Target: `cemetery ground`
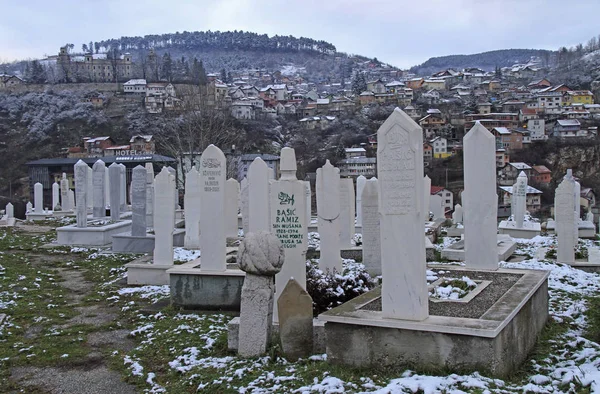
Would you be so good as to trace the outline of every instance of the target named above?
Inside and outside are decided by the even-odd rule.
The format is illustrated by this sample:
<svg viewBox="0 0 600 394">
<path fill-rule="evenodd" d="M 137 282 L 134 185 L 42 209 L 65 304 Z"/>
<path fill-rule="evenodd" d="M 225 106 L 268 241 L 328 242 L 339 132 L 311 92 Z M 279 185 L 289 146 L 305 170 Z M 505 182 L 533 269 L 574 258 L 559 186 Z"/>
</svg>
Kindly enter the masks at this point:
<svg viewBox="0 0 600 394">
<path fill-rule="evenodd" d="M 278 347 L 273 345 L 266 356 L 245 360 L 227 350 L 227 322 L 235 315 L 231 313 L 181 311 L 168 306 L 169 286 L 150 286 L 134 287 L 126 285 L 124 264 L 134 259 L 136 255 L 121 255 L 102 250 L 65 247 L 44 248 L 55 236 L 56 221 L 33 225 L 20 223 L 15 229 L 0 229 L 0 392 L 123 393 L 147 392 L 268 393 L 310 393 L 373 392 L 379 393 L 492 392 L 592 392 L 600 390 L 600 276 L 555 263 L 550 260 L 557 238 L 545 236 L 519 241 L 519 261 L 501 263 L 502 267 L 552 270 L 549 285 L 551 317 L 531 357 L 518 372 L 503 380 L 486 377 L 485 371 L 476 372 L 435 370 L 414 370 L 407 366 L 395 369 L 356 369 L 328 364 L 324 355 L 314 355 L 308 359 L 291 362 L 282 357 Z M 184 261 L 197 257 L 191 252 L 179 248 L 175 250 L 176 259 Z M 579 252 L 582 256 L 592 241 L 580 241 Z M 550 248 L 541 256 L 539 252 L 541 247 Z M 163 307 L 151 306 L 163 299 Z M 452 241 L 446 237 L 439 247 Z"/>
</svg>

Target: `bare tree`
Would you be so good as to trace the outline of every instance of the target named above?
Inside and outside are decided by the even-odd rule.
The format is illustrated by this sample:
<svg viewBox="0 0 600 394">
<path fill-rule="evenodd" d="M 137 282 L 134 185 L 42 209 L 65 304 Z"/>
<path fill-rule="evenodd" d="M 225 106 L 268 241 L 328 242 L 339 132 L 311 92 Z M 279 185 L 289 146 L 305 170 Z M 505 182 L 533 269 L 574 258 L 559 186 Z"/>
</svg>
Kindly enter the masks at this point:
<svg viewBox="0 0 600 394">
<path fill-rule="evenodd" d="M 169 126 L 156 136 L 157 142 L 164 152 L 176 158 L 179 164 L 184 184 L 186 174 L 198 161 L 204 149 L 212 144 L 227 152 L 233 145 L 237 146 L 244 141 L 244 131 L 238 125 L 236 121 L 229 113 L 217 109 L 213 106 L 208 105 L 205 90 L 197 86 L 188 85 L 178 87 L 177 94 L 181 104 L 179 109 L 168 115 L 173 118 L 168 122 Z"/>
</svg>

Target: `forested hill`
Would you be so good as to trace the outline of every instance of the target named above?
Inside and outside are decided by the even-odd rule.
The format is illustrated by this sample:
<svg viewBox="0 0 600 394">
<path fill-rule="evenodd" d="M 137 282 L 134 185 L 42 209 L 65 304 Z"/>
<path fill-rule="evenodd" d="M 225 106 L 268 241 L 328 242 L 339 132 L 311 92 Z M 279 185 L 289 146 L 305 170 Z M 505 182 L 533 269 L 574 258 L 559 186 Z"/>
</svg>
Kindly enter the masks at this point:
<svg viewBox="0 0 600 394">
<path fill-rule="evenodd" d="M 96 42 L 94 46 L 96 51 L 102 48 L 106 50 L 117 49 L 121 51 L 136 50 L 153 48 L 158 49 L 199 50 L 217 49 L 232 50 L 252 50 L 270 52 L 298 52 L 303 51 L 330 54 L 336 53 L 336 47 L 332 44 L 325 41 L 302 37 L 298 38 L 291 36 L 282 36 L 276 35 L 271 37 L 267 35 L 235 30 L 224 32 L 199 31 L 191 32 L 182 32 L 130 37 L 122 37 L 118 39 L 109 39 Z"/>
<path fill-rule="evenodd" d="M 450 68 L 461 70 L 468 67 L 478 67 L 486 71 L 492 71 L 497 67 L 509 67 L 517 63 L 526 63 L 533 57 L 539 57 L 545 65 L 551 65 L 555 60 L 555 52 L 546 50 L 530 49 L 503 49 L 468 55 L 451 55 L 431 58 L 422 64 L 411 68 L 411 71 L 419 75 L 428 75 L 432 73 Z"/>
</svg>

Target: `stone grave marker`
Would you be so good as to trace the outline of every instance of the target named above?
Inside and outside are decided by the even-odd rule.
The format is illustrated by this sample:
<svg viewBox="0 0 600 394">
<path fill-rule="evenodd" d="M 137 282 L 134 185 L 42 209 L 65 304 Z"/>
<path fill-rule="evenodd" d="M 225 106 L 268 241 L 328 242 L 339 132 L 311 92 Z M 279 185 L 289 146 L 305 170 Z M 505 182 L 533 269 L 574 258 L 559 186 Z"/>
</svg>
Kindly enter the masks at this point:
<svg viewBox="0 0 600 394">
<path fill-rule="evenodd" d="M 51 209 L 54 211 L 55 208 L 60 205 L 60 187 L 58 183 L 54 182 L 52 185 L 52 205 Z"/>
<path fill-rule="evenodd" d="M 238 212 L 240 196 L 240 185 L 238 181 L 230 177 L 225 184 L 225 213 L 224 217 L 225 223 L 225 237 L 234 238 L 238 237 Z"/>
<path fill-rule="evenodd" d="M 87 209 L 93 213 L 94 201 L 94 197 L 93 176 L 93 169 L 88 166 L 87 167 L 88 174 L 87 175 L 86 193 L 86 197 Z"/>
<path fill-rule="evenodd" d="M 353 180 L 350 178 L 340 179 L 340 244 L 342 248 L 348 249 L 352 247 L 352 242 L 355 232 L 355 201 Z"/>
<path fill-rule="evenodd" d="M 193 167 L 187 174 L 184 195 L 185 226 L 186 232 L 184 240 L 184 246 L 189 249 L 200 249 L 200 217 L 201 203 L 200 203 L 202 183 L 200 173 Z"/>
<path fill-rule="evenodd" d="M 460 204 L 456 204 L 454 208 L 454 213 L 453 211 L 452 218 L 453 224 L 458 224 L 463 222 L 463 209 L 461 205 Z"/>
<path fill-rule="evenodd" d="M 222 151 L 211 143 L 203 152 L 200 160 L 201 188 L 200 199 L 201 203 L 200 216 L 200 235 L 201 263 L 201 269 L 211 271 L 224 271 L 226 268 L 226 241 L 224 225 L 224 216 L 226 165 L 226 159 Z"/>
<path fill-rule="evenodd" d="M 269 220 L 269 173 L 273 172 L 259 156 L 250 164 L 248 171 L 248 190 L 249 212 L 249 232 L 266 231 L 270 231 Z"/>
<path fill-rule="evenodd" d="M 67 178 L 65 173 L 62 174 L 62 179 L 60 180 L 60 184 L 61 206 L 63 210 L 63 211 L 67 211 L 72 209 L 72 208 L 69 203 L 69 198 L 68 194 L 69 186 L 69 182 Z"/>
<path fill-rule="evenodd" d="M 444 212 L 443 201 L 442 196 L 435 194 L 437 195 L 430 195 L 429 202 L 430 200 L 429 211 L 433 214 L 433 218 L 436 219 L 445 218 Z"/>
<path fill-rule="evenodd" d="M 382 286 L 381 295 L 383 316 L 390 318 L 420 321 L 428 318 L 428 292 L 426 280 L 425 242 L 423 220 L 424 201 L 423 178 L 423 152 L 422 129 L 404 112 L 397 108 L 378 130 L 377 162 L 379 179 L 380 207 Z"/>
<path fill-rule="evenodd" d="M 312 192 L 311 188 L 310 181 L 304 181 L 305 186 L 306 200 L 305 204 L 306 212 L 306 226 L 308 226 L 311 224 L 312 216 Z"/>
<path fill-rule="evenodd" d="M 381 242 L 379 212 L 379 188 L 377 179 L 373 178 L 367 181 L 363 189 L 361 200 L 362 218 L 362 240 L 363 262 L 368 273 L 373 276 L 381 275 Z"/>
<path fill-rule="evenodd" d="M 320 251 L 319 268 L 325 272 L 342 272 L 342 261 L 340 253 L 340 180 L 339 169 L 335 167 L 327 160 L 325 165 L 317 170 L 317 180 L 316 184 L 318 227 L 320 238 Z"/>
<path fill-rule="evenodd" d="M 573 198 L 576 187 L 575 180 L 569 172 L 560 183 L 555 192 L 555 207 L 554 212 L 556 219 L 556 229 L 558 245 L 557 246 L 557 262 L 561 263 L 570 264 L 575 262 L 575 251 L 576 240 L 573 236 L 573 228 L 577 229 L 577 225 L 573 211 Z"/>
<path fill-rule="evenodd" d="M 311 297 L 306 291 L 294 278 L 290 278 L 277 301 L 277 305 L 279 320 L 279 330 L 281 343 L 283 352 L 288 360 L 294 361 L 300 358 L 305 358 L 311 355 L 313 350 L 313 302 Z"/>
<path fill-rule="evenodd" d="M 74 170 L 76 194 L 76 213 L 77 227 L 82 228 L 87 227 L 87 194 L 89 167 L 86 163 L 80 160 L 74 165 Z"/>
<path fill-rule="evenodd" d="M 361 175 L 356 178 L 356 226 L 362 226 L 362 206 L 361 202 L 363 189 L 366 186 L 367 178 Z"/>
<path fill-rule="evenodd" d="M 517 179 L 517 180 L 512 189 L 511 204 L 511 208 L 513 219 L 515 222 L 516 228 L 523 228 L 524 221 L 524 217 L 526 212 L 526 204 L 527 184 L 528 182 L 526 174 L 522 170 Z"/>
<path fill-rule="evenodd" d="M 305 206 L 306 188 L 305 183 L 296 179 L 296 161 L 294 149 L 286 147 L 281 150 L 280 159 L 281 178 L 277 181 L 272 181 L 271 188 L 270 216 L 271 220 L 270 231 L 277 236 L 283 247 L 286 263 L 276 277 L 276 295 L 275 300 L 279 299 L 285 285 L 291 278 L 295 278 L 298 283 L 302 288 L 306 288 L 306 261 L 307 239 L 306 210 Z M 274 321 L 278 321 L 277 308 L 275 304 Z"/>
<path fill-rule="evenodd" d="M 26 205 L 26 212 L 29 213 L 33 212 L 33 206 L 31 202 L 29 200 Z"/>
<path fill-rule="evenodd" d="M 73 190 L 69 189 L 68 192 L 69 205 L 71 206 L 73 210 L 76 209 L 75 197 L 74 192 Z"/>
<path fill-rule="evenodd" d="M 248 181 L 246 177 L 244 177 L 241 182 L 241 192 L 240 205 L 240 209 L 242 220 L 242 225 L 243 233 L 246 234 L 249 232 L 249 205 L 248 198 L 249 200 L 248 191 L 249 193 L 248 185 Z"/>
<path fill-rule="evenodd" d="M 424 218 L 424 222 L 425 222 L 429 221 L 430 217 L 430 208 L 431 186 L 431 180 L 426 174 L 423 179 L 424 185 L 424 190 L 423 188 L 424 194 L 424 203 L 423 207 L 425 208 L 423 211 Z"/>
<path fill-rule="evenodd" d="M 38 182 L 34 184 L 34 211 L 37 213 L 42 213 L 44 212 L 43 201 L 43 185 Z"/>
<path fill-rule="evenodd" d="M 6 216 L 8 219 L 13 218 L 14 218 L 14 208 L 13 204 L 9 202 L 6 206 L 5 211 Z"/>
<path fill-rule="evenodd" d="M 127 192 L 126 173 L 126 169 L 125 165 L 121 164 L 119 164 L 120 176 L 120 193 L 119 197 L 120 205 L 120 210 L 121 212 L 125 212 L 127 208 Z"/>
<path fill-rule="evenodd" d="M 266 351 L 270 340 L 273 317 L 274 289 L 274 277 L 280 270 L 284 262 L 284 252 L 281 244 L 275 235 L 265 231 L 246 234 L 239 247 L 237 259 L 240 269 L 247 273 L 242 287 L 239 330 L 239 341 L 238 354 L 244 357 L 252 357 L 260 355 Z"/>
<path fill-rule="evenodd" d="M 462 195 L 464 206 L 464 235 L 465 265 L 469 268 L 488 270 L 498 270 L 497 205 L 498 201 L 496 189 L 496 165 L 495 158 L 496 142 L 495 138 L 484 126 L 477 122 L 464 138 L 464 191 Z"/>
<path fill-rule="evenodd" d="M 146 169 L 140 165 L 137 165 L 132 171 L 131 194 L 132 216 L 132 225 L 131 236 L 145 237 L 147 229 L 146 216 L 147 215 L 146 208 L 146 178 L 147 176 Z"/>
<path fill-rule="evenodd" d="M 179 196 L 178 191 L 177 184 L 176 182 L 176 187 L 174 192 L 175 198 L 175 210 L 180 209 L 179 202 L 178 200 Z M 177 182 L 177 172 L 174 167 L 168 166 L 167 166 L 167 169 Z"/>
<path fill-rule="evenodd" d="M 111 200 L 110 187 L 110 179 L 109 168 L 105 166 L 105 177 L 104 181 L 105 189 L 105 198 L 104 196 L 105 203 L 107 207 L 110 207 Z"/>
<path fill-rule="evenodd" d="M 146 163 L 145 167 L 147 172 L 146 185 L 146 211 L 147 215 L 146 224 L 151 227 L 153 226 L 154 193 L 154 169 L 152 163 Z"/>
<path fill-rule="evenodd" d="M 101 160 L 97 160 L 93 165 L 92 169 L 94 202 L 93 209 L 93 218 L 100 218 L 106 216 L 105 188 L 106 168 L 105 163 Z"/>
<path fill-rule="evenodd" d="M 175 193 L 172 191 L 175 190 L 175 179 L 165 166 L 155 178 L 155 193 L 154 222 L 155 244 L 153 256 L 153 265 L 169 266 L 173 266 L 173 234 L 175 222 Z"/>
<path fill-rule="evenodd" d="M 112 163 L 109 167 L 110 198 L 110 207 L 111 221 L 116 222 L 120 220 L 121 207 L 120 203 L 121 199 L 121 171 L 120 166 L 116 163 Z"/>
</svg>

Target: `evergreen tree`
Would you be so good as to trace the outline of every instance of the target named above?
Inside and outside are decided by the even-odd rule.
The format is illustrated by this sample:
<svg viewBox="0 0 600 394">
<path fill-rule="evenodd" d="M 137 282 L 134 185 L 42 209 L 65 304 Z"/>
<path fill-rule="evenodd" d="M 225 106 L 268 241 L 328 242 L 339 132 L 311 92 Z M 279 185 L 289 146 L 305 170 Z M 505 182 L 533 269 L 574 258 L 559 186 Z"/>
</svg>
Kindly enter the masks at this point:
<svg viewBox="0 0 600 394">
<path fill-rule="evenodd" d="M 173 63 L 171 58 L 170 53 L 166 52 L 163 56 L 162 60 L 161 75 L 162 78 L 165 79 L 170 82 L 172 80 L 173 74 Z"/>
<path fill-rule="evenodd" d="M 207 80 L 206 73 L 204 69 L 203 63 L 196 58 L 194 58 L 193 61 L 191 70 L 192 82 L 199 85 L 203 86 L 207 84 Z"/>
<path fill-rule="evenodd" d="M 220 72 L 221 77 L 221 81 L 226 84 L 229 83 L 227 76 L 227 73 L 225 69 L 223 67 Z"/>
<path fill-rule="evenodd" d="M 364 74 L 360 72 L 356 72 L 352 81 L 352 90 L 354 94 L 358 96 L 359 95 L 363 92 L 367 90 L 367 83 Z"/>
</svg>

